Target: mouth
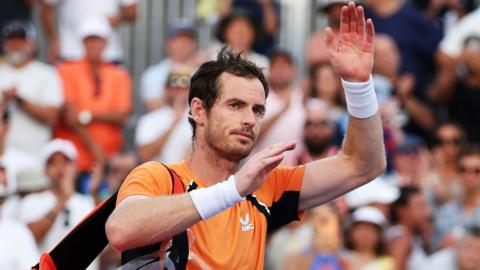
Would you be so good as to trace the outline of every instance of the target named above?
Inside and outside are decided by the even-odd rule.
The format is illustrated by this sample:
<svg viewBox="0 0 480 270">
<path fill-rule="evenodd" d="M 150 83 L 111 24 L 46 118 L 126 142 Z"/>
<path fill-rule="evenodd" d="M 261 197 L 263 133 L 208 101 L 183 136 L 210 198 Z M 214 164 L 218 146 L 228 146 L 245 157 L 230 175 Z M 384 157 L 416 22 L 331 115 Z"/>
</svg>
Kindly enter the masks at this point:
<svg viewBox="0 0 480 270">
<path fill-rule="evenodd" d="M 241 137 L 249 139 L 253 141 L 254 140 L 254 136 L 253 133 L 249 132 L 235 131 L 233 132 L 232 133 L 232 134 L 237 135 Z"/>
</svg>

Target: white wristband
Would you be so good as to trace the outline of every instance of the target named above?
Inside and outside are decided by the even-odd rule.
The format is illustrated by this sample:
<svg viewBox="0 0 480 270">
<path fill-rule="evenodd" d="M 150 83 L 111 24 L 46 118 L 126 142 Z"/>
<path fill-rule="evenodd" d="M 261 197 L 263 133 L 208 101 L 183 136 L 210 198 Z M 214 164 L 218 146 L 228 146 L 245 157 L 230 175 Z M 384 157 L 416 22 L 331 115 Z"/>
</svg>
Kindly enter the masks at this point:
<svg viewBox="0 0 480 270">
<path fill-rule="evenodd" d="M 232 206 L 241 201 L 245 200 L 245 198 L 240 196 L 235 184 L 235 178 L 232 174 L 227 180 L 206 188 L 197 189 L 190 192 L 189 193 L 194 204 L 199 214 L 203 220 L 207 219 L 216 214 Z"/>
<path fill-rule="evenodd" d="M 378 110 L 378 105 L 374 88 L 372 76 L 371 75 L 367 82 L 349 82 L 342 79 L 342 84 L 345 91 L 346 102 L 348 111 L 351 116 L 362 119 L 372 117 Z"/>
</svg>

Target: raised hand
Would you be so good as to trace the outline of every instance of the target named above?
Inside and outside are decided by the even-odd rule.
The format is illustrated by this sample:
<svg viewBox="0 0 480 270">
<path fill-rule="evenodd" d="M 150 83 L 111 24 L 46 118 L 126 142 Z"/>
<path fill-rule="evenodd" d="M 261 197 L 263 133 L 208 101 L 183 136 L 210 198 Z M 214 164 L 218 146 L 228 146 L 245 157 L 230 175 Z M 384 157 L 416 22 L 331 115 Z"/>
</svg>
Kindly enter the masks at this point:
<svg viewBox="0 0 480 270">
<path fill-rule="evenodd" d="M 273 144 L 252 156 L 235 175 L 237 190 L 242 197 L 252 193 L 263 184 L 268 173 L 280 164 L 284 157 L 284 152 L 295 149 L 296 142 L 289 142 L 287 143 L 283 143 Z"/>
<path fill-rule="evenodd" d="M 338 75 L 339 75 L 345 80 L 353 82 L 363 82 L 368 80 L 373 68 L 374 59 L 373 55 L 374 47 L 373 43 L 374 37 L 374 27 L 371 19 L 365 20 L 363 7 L 357 6 L 351 1 L 348 5 L 343 7 L 341 11 L 340 30 L 337 38 L 335 38 L 332 29 L 327 26 L 326 33 L 326 39 L 329 59 Z"/>
</svg>

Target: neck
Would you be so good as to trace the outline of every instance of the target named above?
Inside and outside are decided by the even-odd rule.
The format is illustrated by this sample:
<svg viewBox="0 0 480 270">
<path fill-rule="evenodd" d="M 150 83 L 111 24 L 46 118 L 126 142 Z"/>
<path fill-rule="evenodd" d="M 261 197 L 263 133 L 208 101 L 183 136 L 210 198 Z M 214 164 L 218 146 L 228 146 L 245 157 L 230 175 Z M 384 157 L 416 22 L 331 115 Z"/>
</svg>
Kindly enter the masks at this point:
<svg viewBox="0 0 480 270">
<path fill-rule="evenodd" d="M 204 143 L 195 140 L 194 148 L 187 162 L 187 163 L 194 174 L 200 178 L 204 183 L 208 185 L 212 185 L 227 179 L 230 175 L 234 174 L 237 170 L 240 162 L 225 160 L 227 159 L 219 158 L 218 154 Z"/>
<path fill-rule="evenodd" d="M 309 154 L 312 159 L 313 160 L 317 160 L 327 157 L 329 152 L 330 147 L 327 147 L 325 150 L 318 154 L 312 154 L 309 150 Z"/>
<path fill-rule="evenodd" d="M 389 16 L 393 14 L 399 10 L 405 2 L 402 0 L 387 0 L 389 1 L 383 0 L 378 0 L 372 7 L 376 14 L 380 16 Z"/>
<path fill-rule="evenodd" d="M 99 59 L 89 59 L 87 60 L 90 66 L 93 70 L 98 70 L 101 65 L 102 61 Z"/>
<path fill-rule="evenodd" d="M 23 62 L 16 64 L 10 64 L 13 68 L 18 69 L 22 68 L 28 65 L 31 61 L 30 59 L 28 60 L 27 60 Z"/>
<path fill-rule="evenodd" d="M 475 208 L 480 202 L 480 191 L 478 190 L 472 190 L 474 191 L 466 192 L 465 196 L 464 205 L 464 209 L 466 209 L 466 210 Z"/>
</svg>

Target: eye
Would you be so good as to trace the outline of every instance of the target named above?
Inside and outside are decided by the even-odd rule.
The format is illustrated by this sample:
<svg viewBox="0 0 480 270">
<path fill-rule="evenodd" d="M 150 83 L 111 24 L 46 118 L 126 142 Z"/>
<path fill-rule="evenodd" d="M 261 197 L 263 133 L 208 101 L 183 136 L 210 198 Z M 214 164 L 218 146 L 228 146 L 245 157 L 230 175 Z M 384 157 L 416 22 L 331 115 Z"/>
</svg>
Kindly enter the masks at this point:
<svg viewBox="0 0 480 270">
<path fill-rule="evenodd" d="M 240 109 L 242 106 L 242 104 L 238 102 L 233 102 L 229 104 L 229 107 L 233 109 Z"/>
<path fill-rule="evenodd" d="M 253 110 L 254 114 L 258 117 L 263 118 L 265 114 L 265 109 L 261 107 L 254 107 Z"/>
</svg>

